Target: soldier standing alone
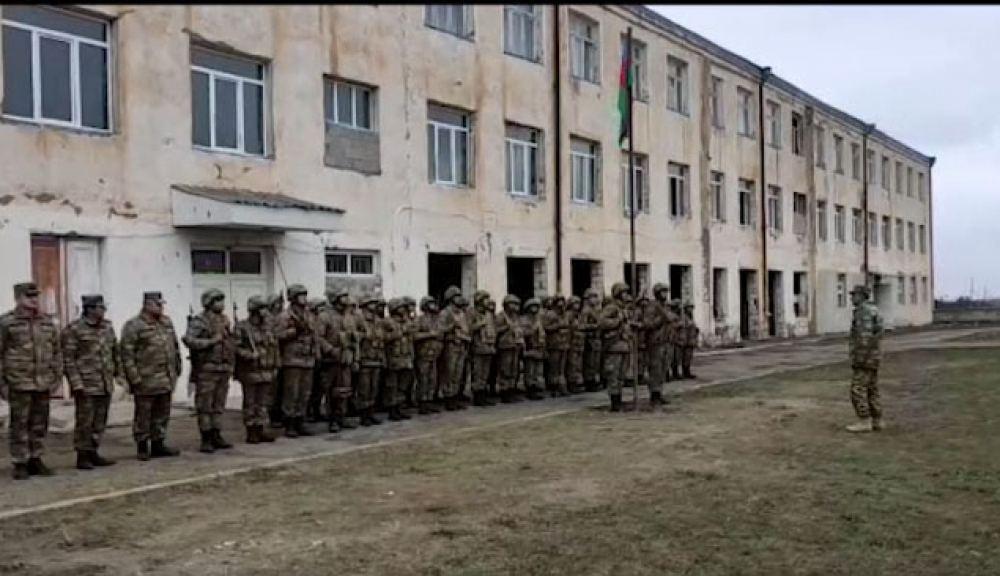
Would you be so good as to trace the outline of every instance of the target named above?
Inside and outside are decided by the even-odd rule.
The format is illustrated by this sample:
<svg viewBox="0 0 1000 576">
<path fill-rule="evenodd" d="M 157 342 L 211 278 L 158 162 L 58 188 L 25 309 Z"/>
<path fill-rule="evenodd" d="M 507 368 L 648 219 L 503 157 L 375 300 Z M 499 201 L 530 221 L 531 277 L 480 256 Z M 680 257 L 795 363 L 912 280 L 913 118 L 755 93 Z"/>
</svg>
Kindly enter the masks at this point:
<svg viewBox="0 0 1000 576">
<path fill-rule="evenodd" d="M 191 319 L 182 342 L 192 351 L 192 373 L 196 388 L 196 406 L 201 441 L 200 452 L 212 453 L 217 449 L 228 449 L 233 447 L 221 435 L 222 417 L 235 362 L 235 353 L 229 319 L 224 312 L 224 294 L 218 289 L 208 289 L 201 297 L 203 312 Z"/>
<path fill-rule="evenodd" d="M 89 470 L 96 466 L 106 466 L 114 464 L 113 460 L 102 458 L 97 452 L 107 421 L 113 391 L 117 380 L 122 377 L 118 344 L 112 324 L 104 318 L 105 308 L 103 295 L 84 295 L 82 299 L 82 316 L 64 329 L 61 336 L 65 375 L 72 391 L 75 403 L 75 418 L 74 445 L 77 452 L 77 469 Z"/>
<path fill-rule="evenodd" d="M 852 303 L 854 307 L 851 327 L 849 348 L 851 364 L 853 373 L 850 393 L 852 404 L 860 421 L 846 427 L 849 432 L 864 432 L 879 431 L 883 429 L 881 404 L 878 386 L 878 371 L 880 364 L 880 342 L 883 332 L 882 320 L 876 305 L 870 301 L 868 287 L 859 284 L 851 292 Z"/>
<path fill-rule="evenodd" d="M 268 435 L 264 429 L 267 418 L 267 402 L 269 390 L 272 385 L 279 359 L 277 341 L 264 314 L 266 313 L 266 303 L 260 296 L 253 296 L 247 301 L 248 318 L 238 321 L 235 327 L 236 362 L 235 373 L 236 379 L 241 383 L 243 395 L 243 418 L 246 429 L 246 440 L 250 445 L 262 442 L 273 442 L 274 438 Z"/>
<path fill-rule="evenodd" d="M 63 364 L 58 331 L 51 319 L 41 312 L 38 299 L 39 291 L 35 283 L 22 283 L 14 286 L 16 308 L 0 317 L 0 396 L 9 402 L 9 439 L 14 479 L 26 479 L 31 475 L 49 476 L 54 474 L 41 460 L 44 450 L 44 440 L 48 429 L 50 393 L 60 387 Z"/>
</svg>

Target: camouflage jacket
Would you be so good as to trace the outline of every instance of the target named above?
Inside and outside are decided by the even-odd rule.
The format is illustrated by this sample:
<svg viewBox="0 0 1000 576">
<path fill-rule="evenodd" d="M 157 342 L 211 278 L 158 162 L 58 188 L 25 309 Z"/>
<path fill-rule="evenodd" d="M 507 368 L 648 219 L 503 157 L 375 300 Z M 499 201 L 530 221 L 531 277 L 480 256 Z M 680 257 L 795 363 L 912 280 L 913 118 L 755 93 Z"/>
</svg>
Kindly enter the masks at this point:
<svg viewBox="0 0 1000 576">
<path fill-rule="evenodd" d="M 359 362 L 362 367 L 382 367 L 385 363 L 385 355 L 382 320 L 370 313 L 364 311 L 358 319 L 359 352 L 360 352 Z"/>
<path fill-rule="evenodd" d="M 545 358 L 546 344 L 546 332 L 542 323 L 541 314 L 532 315 L 528 314 L 523 314 L 520 318 L 522 332 L 524 340 L 524 357 L 529 358 L 541 359 Z"/>
<path fill-rule="evenodd" d="M 67 326 L 62 332 L 61 339 L 65 375 L 73 392 L 81 390 L 88 395 L 108 395 L 113 393 L 116 379 L 123 376 L 119 347 L 113 326 L 108 320 L 102 320 L 96 324 L 85 318 L 81 317 Z"/>
<path fill-rule="evenodd" d="M 255 322 L 252 317 L 237 322 L 234 332 L 235 354 L 236 358 L 235 367 L 235 376 L 238 381 L 244 384 L 255 384 L 271 382 L 274 378 L 280 361 L 280 353 L 277 340 L 270 328 L 270 323 L 263 319 Z"/>
<path fill-rule="evenodd" d="M 682 317 L 668 308 L 665 311 L 666 323 L 664 328 L 665 332 L 666 343 L 674 345 L 680 345 L 683 343 L 682 326 Z"/>
<path fill-rule="evenodd" d="M 504 310 L 496 317 L 495 328 L 497 337 L 496 346 L 498 350 L 511 350 L 524 347 L 525 342 L 521 324 L 518 319 L 511 319 Z"/>
<path fill-rule="evenodd" d="M 593 350 L 600 350 L 601 344 L 600 318 L 601 310 L 602 309 L 584 305 L 580 313 L 578 320 L 577 329 L 583 333 L 586 344 Z"/>
<path fill-rule="evenodd" d="M 570 349 L 575 352 L 584 352 L 586 345 L 587 333 L 581 329 L 582 316 L 582 312 L 576 312 L 571 310 L 567 310 L 565 316 L 569 327 L 570 335 Z"/>
<path fill-rule="evenodd" d="M 321 352 L 320 348 L 315 316 L 305 308 L 300 312 L 290 306 L 277 317 L 275 335 L 280 343 L 281 351 L 281 366 L 305 368 L 313 368 Z"/>
<path fill-rule="evenodd" d="M 681 318 L 680 336 L 677 338 L 679 346 L 693 348 L 698 346 L 698 338 L 700 331 L 695 321 L 686 315 Z"/>
<path fill-rule="evenodd" d="M 451 344 L 459 344 L 468 345 L 471 341 L 467 318 L 465 313 L 454 305 L 450 305 L 439 313 L 440 324 L 440 328 L 444 334 L 445 342 Z"/>
<path fill-rule="evenodd" d="M 63 364 L 58 331 L 51 318 L 42 314 L 34 315 L 27 311 L 16 309 L 0 317 L 0 387 L 6 396 L 7 390 L 20 391 L 56 391 L 62 382 Z"/>
<path fill-rule="evenodd" d="M 469 326 L 472 336 L 472 353 L 480 355 L 490 355 L 495 353 L 497 336 L 494 315 L 490 312 L 483 312 L 476 310 L 472 310 L 469 315 Z"/>
<path fill-rule="evenodd" d="M 177 337 L 172 322 L 165 314 L 156 319 L 141 314 L 126 322 L 122 331 L 121 348 L 121 357 L 125 375 L 131 392 L 136 395 L 150 395 L 172 392 L 182 369 L 182 364 Z"/>
<path fill-rule="evenodd" d="M 413 368 L 414 351 L 412 337 L 406 320 L 394 316 L 382 320 L 382 332 L 385 349 L 386 367 L 391 370 L 405 370 Z"/>
<path fill-rule="evenodd" d="M 561 313 L 555 310 L 549 309 L 541 312 L 543 326 L 546 332 L 546 345 L 547 349 L 558 350 L 568 350 L 570 346 L 571 332 L 565 313 Z"/>
<path fill-rule="evenodd" d="M 883 332 L 882 320 L 877 308 L 872 302 L 865 302 L 855 308 L 853 312 L 849 343 L 850 358 L 853 367 L 860 367 L 877 368 L 880 361 L 880 342 Z"/>
<path fill-rule="evenodd" d="M 425 313 L 418 317 L 415 323 L 415 328 L 413 336 L 415 351 L 415 356 L 419 359 L 437 359 L 443 350 L 443 338 L 439 328 L 440 317 L 439 313 L 431 314 Z"/>
<path fill-rule="evenodd" d="M 600 323 L 604 351 L 614 353 L 626 353 L 630 352 L 631 333 L 630 320 L 625 310 L 618 301 L 613 301 L 602 309 Z"/>
<path fill-rule="evenodd" d="M 235 362 L 235 347 L 229 319 L 224 313 L 218 313 L 210 311 L 206 311 L 189 319 L 186 333 L 181 342 L 191 350 L 192 373 L 209 372 L 228 373 L 232 374 Z M 221 337 L 221 340 L 214 340 Z"/>
<path fill-rule="evenodd" d="M 656 346 L 666 344 L 669 340 L 671 326 L 669 320 L 667 307 L 662 302 L 653 300 L 644 310 L 642 319 L 643 327 L 648 331 L 649 345 Z"/>
<path fill-rule="evenodd" d="M 320 359 L 322 363 L 336 364 L 341 362 L 342 353 L 344 345 L 344 337 L 342 331 L 342 316 L 334 310 L 328 309 L 322 311 L 316 316 L 316 320 L 320 350 Z"/>
</svg>

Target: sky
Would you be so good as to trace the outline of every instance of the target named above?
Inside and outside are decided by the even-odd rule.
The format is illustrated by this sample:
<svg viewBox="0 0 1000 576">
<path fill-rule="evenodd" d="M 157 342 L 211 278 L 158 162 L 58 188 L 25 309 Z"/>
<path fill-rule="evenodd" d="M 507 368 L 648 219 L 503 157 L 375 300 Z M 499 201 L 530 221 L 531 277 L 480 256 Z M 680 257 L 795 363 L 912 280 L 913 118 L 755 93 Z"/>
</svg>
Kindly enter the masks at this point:
<svg viewBox="0 0 1000 576">
<path fill-rule="evenodd" d="M 879 129 L 923 153 L 938 158 L 933 168 L 935 297 L 947 299 L 969 294 L 972 281 L 977 298 L 985 294 L 1000 298 L 1000 257 L 991 251 L 1000 248 L 1000 68 L 1000 6 L 719 6 L 649 5 L 667 18 L 762 66 L 771 66 L 775 73 L 823 101 L 867 122 L 874 122 Z"/>
</svg>

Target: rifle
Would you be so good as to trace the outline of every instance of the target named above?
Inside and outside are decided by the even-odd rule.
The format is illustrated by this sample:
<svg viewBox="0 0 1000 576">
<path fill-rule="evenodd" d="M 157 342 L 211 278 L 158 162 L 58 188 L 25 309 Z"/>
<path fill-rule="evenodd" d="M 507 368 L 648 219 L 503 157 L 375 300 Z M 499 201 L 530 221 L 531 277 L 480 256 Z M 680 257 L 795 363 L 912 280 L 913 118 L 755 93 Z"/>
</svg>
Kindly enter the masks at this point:
<svg viewBox="0 0 1000 576">
<path fill-rule="evenodd" d="M 189 362 L 190 369 L 187 387 L 187 396 L 190 398 L 194 393 L 194 375 L 195 371 L 194 360 L 194 352 L 189 349 L 187 359 Z M 187 317 L 187 323 L 190 324 L 194 317 L 193 307 L 189 303 L 189 313 Z"/>
</svg>

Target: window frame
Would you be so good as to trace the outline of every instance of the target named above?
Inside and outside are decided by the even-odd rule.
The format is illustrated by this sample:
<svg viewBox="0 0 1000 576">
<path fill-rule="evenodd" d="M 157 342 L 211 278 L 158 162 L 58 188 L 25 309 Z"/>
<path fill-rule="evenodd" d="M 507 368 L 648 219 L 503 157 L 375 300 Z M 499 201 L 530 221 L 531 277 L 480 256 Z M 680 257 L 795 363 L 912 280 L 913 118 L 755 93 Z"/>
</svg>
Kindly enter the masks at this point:
<svg viewBox="0 0 1000 576">
<path fill-rule="evenodd" d="M 843 136 L 835 133 L 833 135 L 834 151 L 834 171 L 838 174 L 844 174 L 843 150 L 844 140 Z"/>
<path fill-rule="evenodd" d="M 827 241 L 829 237 L 828 226 L 828 204 L 827 200 L 817 200 L 816 204 L 817 226 L 817 237 L 819 241 Z"/>
<path fill-rule="evenodd" d="M 774 185 L 768 185 L 767 198 L 767 226 L 769 231 L 779 236 L 784 231 L 783 204 L 783 192 L 781 187 Z"/>
<path fill-rule="evenodd" d="M 772 100 L 767 100 L 766 105 L 768 109 L 768 126 L 769 132 L 768 145 L 775 149 L 782 149 L 781 104 Z"/>
<path fill-rule="evenodd" d="M 425 4 L 424 26 L 433 30 L 445 33 L 466 41 L 475 42 L 475 23 L 474 19 L 475 5 L 469 4 Z M 455 31 L 445 27 L 439 26 L 432 22 L 431 16 L 431 10 L 436 7 L 457 8 L 463 11 L 463 27 L 462 31 Z"/>
<path fill-rule="evenodd" d="M 690 67 L 687 61 L 672 55 L 667 54 L 667 109 L 685 116 L 690 116 L 690 100 L 689 96 L 690 84 Z"/>
<path fill-rule="evenodd" d="M 323 118 L 327 122 L 343 128 L 368 133 L 379 133 L 378 124 L 377 87 L 334 77 L 325 77 L 325 82 L 331 83 L 332 93 L 331 107 L 334 118 Z M 352 104 L 351 108 L 352 120 L 350 124 L 341 122 L 339 118 L 339 96 L 338 85 L 344 85 L 350 88 Z M 371 126 L 367 128 L 357 125 L 358 107 L 358 90 L 363 90 L 369 92 L 369 106 L 368 115 Z"/>
<path fill-rule="evenodd" d="M 803 146 L 804 128 L 802 115 L 793 110 L 791 114 L 792 148 L 793 155 L 804 156 Z"/>
<path fill-rule="evenodd" d="M 646 197 L 645 192 L 649 184 L 648 156 L 635 152 L 632 167 L 632 176 L 635 196 L 637 201 L 638 208 L 635 215 L 650 214 L 650 207 L 645 201 Z M 622 201 L 624 212 L 626 217 L 630 216 L 631 206 L 631 199 L 628 193 L 628 184 L 624 178 L 620 178 Z M 629 156 L 627 151 L 623 151 L 621 162 L 620 171 L 623 175 L 628 172 L 629 162 Z"/>
<path fill-rule="evenodd" d="M 710 94 L 710 99 L 712 117 L 711 121 L 714 128 L 721 129 L 725 129 L 724 85 L 724 79 L 714 75 L 711 77 Z"/>
<path fill-rule="evenodd" d="M 570 149 L 570 155 L 571 201 L 575 204 L 587 206 L 598 206 L 599 171 L 598 166 L 601 156 L 599 143 L 583 138 L 571 136 Z M 590 198 L 577 197 L 576 165 L 578 162 L 589 168 L 589 176 L 588 181 L 591 185 L 589 191 Z M 586 144 L 589 148 L 589 152 L 582 152 L 572 149 L 572 142 L 574 138 Z"/>
<path fill-rule="evenodd" d="M 690 170 L 688 165 L 668 161 L 668 215 L 671 220 L 683 220 L 691 217 L 690 194 L 690 187 L 688 183 L 690 175 Z M 675 181 L 679 181 L 680 190 L 679 194 L 675 194 Z M 676 173 L 671 169 L 675 167 L 679 168 Z M 679 203 L 675 202 L 679 199 Z"/>
<path fill-rule="evenodd" d="M 454 111 L 462 116 L 466 125 L 461 126 L 442 121 L 427 118 L 428 127 L 433 129 L 433 150 L 427 151 L 434 158 L 432 184 L 453 188 L 473 188 L 472 173 L 472 167 L 474 163 L 472 147 L 473 130 L 472 123 L 472 113 L 467 111 L 442 105 L 438 106 Z M 438 172 L 439 134 L 442 130 L 450 132 L 450 147 L 451 180 L 442 180 Z M 466 152 L 465 164 L 463 172 L 465 178 L 464 182 L 458 180 L 457 137 L 458 133 L 464 133 L 466 140 L 465 148 Z"/>
<path fill-rule="evenodd" d="M 210 145 L 194 143 L 194 134 L 192 129 L 192 146 L 199 150 L 216 153 L 224 153 L 255 158 L 266 158 L 270 156 L 268 120 L 270 116 L 270 97 L 268 89 L 270 74 L 269 63 L 253 58 L 240 56 L 220 51 L 203 45 L 191 43 L 189 47 L 189 69 L 191 73 L 200 73 L 208 76 L 209 123 L 209 133 Z M 224 81 L 237 82 L 236 114 L 237 148 L 220 147 L 216 145 L 216 123 L 215 82 L 217 78 Z M 262 94 L 261 100 L 262 106 L 261 131 L 262 147 L 261 153 L 246 152 L 245 131 L 245 105 L 244 101 L 245 93 L 243 87 L 245 82 L 260 86 Z M 245 60 L 260 65 L 262 78 L 258 80 L 193 64 L 191 55 L 194 50 L 214 53 L 228 58 Z M 192 102 L 192 122 L 194 93 L 192 88 L 191 96 Z"/>
<path fill-rule="evenodd" d="M 749 179 L 739 178 L 738 183 L 737 192 L 738 196 L 739 216 L 739 225 L 743 228 L 751 229 L 756 227 L 756 187 L 755 182 Z M 745 222 L 743 219 L 744 211 L 747 217 Z"/>
<path fill-rule="evenodd" d="M 726 224 L 726 205 L 725 176 L 724 172 L 712 170 L 710 174 L 709 182 L 710 194 L 712 205 L 711 218 L 713 222 Z"/>
<path fill-rule="evenodd" d="M 507 179 L 505 183 L 506 192 L 510 195 L 517 198 L 536 199 L 540 197 L 537 181 L 537 171 L 539 163 L 538 153 L 539 143 L 505 135 L 505 168 Z M 526 188 L 524 192 L 514 190 L 515 182 L 515 164 L 512 160 L 515 146 L 522 149 L 523 157 L 524 174 L 522 174 Z M 540 133 L 538 129 L 528 128 L 536 134 Z M 534 162 L 531 162 L 533 156 Z"/>
<path fill-rule="evenodd" d="M 890 251 L 892 248 L 892 217 L 887 215 L 882 217 L 882 238 L 884 251 Z"/>
<path fill-rule="evenodd" d="M 754 113 L 753 92 L 737 85 L 738 107 L 737 135 L 749 138 L 755 138 L 756 134 L 756 122 Z"/>
<path fill-rule="evenodd" d="M 600 22 L 582 13 L 572 10 L 569 13 L 569 35 L 570 77 L 574 79 L 585 81 L 600 86 L 601 71 Z M 577 34 L 574 24 L 577 21 L 582 21 L 595 31 L 592 36 L 585 37 Z M 582 75 L 574 69 L 576 60 L 574 55 L 577 45 L 583 46 L 582 59 L 578 64 L 583 67 Z M 587 55 L 590 51 L 593 55 L 593 61 L 587 67 Z M 594 77 L 590 77 L 591 73 Z"/>
<path fill-rule="evenodd" d="M 378 276 L 378 251 L 331 248 L 326 248 L 324 255 L 324 271 L 326 276 L 331 276 L 343 278 L 372 278 Z M 330 256 L 346 256 L 346 272 L 331 272 L 327 266 L 327 258 Z M 354 272 L 354 262 L 355 258 L 371 258 L 371 273 Z"/>
<path fill-rule="evenodd" d="M 504 4 L 503 41 L 505 54 L 534 63 L 541 63 L 542 55 L 541 39 L 538 31 L 544 27 L 543 16 L 545 11 L 541 5 L 518 5 Z M 511 25 L 509 19 L 512 12 L 516 12 L 519 17 L 527 19 L 530 23 L 532 42 L 532 54 L 528 55 L 513 51 L 509 42 Z M 530 13 L 522 8 L 525 6 L 530 6 Z"/>
<path fill-rule="evenodd" d="M 802 237 L 808 234 L 808 199 L 807 195 L 799 192 L 793 192 L 793 233 L 797 236 Z M 802 210 L 800 211 L 796 209 L 796 204 L 801 204 Z"/>
<path fill-rule="evenodd" d="M 859 181 L 861 178 L 862 163 L 861 154 L 861 146 L 855 142 L 851 142 L 851 152 L 852 178 Z"/>
<path fill-rule="evenodd" d="M 847 281 L 846 274 L 842 273 L 838 273 L 836 277 L 836 286 L 837 294 L 836 292 L 837 306 L 839 308 L 846 308 L 847 304 Z"/>
<path fill-rule="evenodd" d="M 825 142 L 825 127 L 816 124 L 815 129 L 815 166 L 822 169 L 826 169 Z"/>
<path fill-rule="evenodd" d="M 834 236 L 837 243 L 846 244 L 846 208 L 844 205 L 836 204 L 834 206 Z"/>
</svg>

